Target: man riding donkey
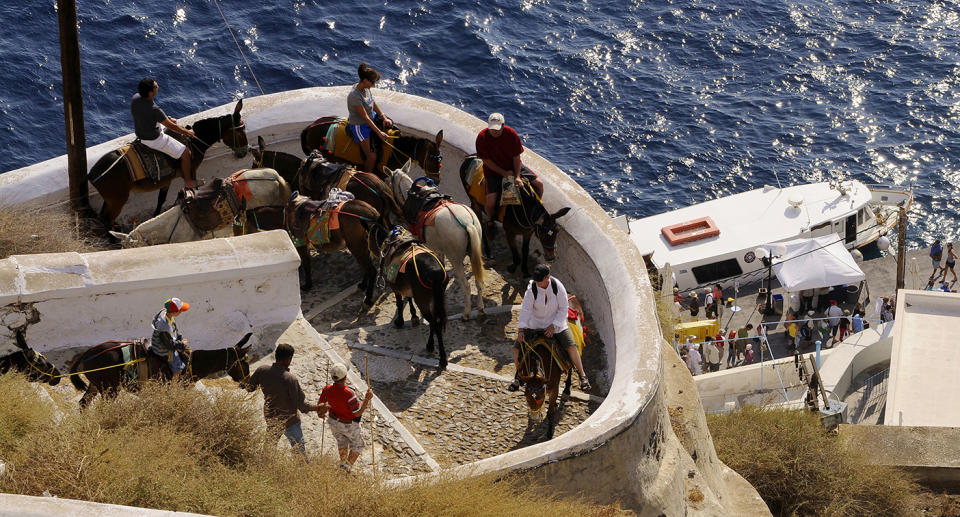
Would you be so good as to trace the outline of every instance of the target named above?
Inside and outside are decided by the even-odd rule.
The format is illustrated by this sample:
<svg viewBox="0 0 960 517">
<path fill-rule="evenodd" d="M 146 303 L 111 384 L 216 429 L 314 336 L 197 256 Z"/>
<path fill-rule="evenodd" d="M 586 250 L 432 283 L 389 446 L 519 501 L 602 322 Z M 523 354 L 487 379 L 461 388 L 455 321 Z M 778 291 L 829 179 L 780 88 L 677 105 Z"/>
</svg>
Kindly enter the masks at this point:
<svg viewBox="0 0 960 517">
<path fill-rule="evenodd" d="M 138 86 L 138 93 L 134 94 L 131 101 L 130 108 L 134 123 L 135 134 L 142 144 L 150 148 L 180 160 L 185 187 L 189 191 L 196 188 L 197 182 L 192 172 L 191 161 L 191 152 L 188 146 L 171 137 L 161 130 L 161 126 L 190 138 L 194 137 L 194 131 L 179 126 L 176 119 L 167 116 L 161 108 L 155 104 L 155 98 L 158 91 L 158 83 L 153 79 L 148 77 L 141 80 Z"/>
<path fill-rule="evenodd" d="M 515 367 L 517 374 L 512 384 L 508 387 L 508 391 L 517 391 L 521 383 L 519 376 L 521 371 L 520 354 L 522 342 L 532 342 L 537 336 L 542 335 L 549 339 L 553 338 L 557 344 L 560 352 L 565 349 L 580 377 L 580 387 L 582 391 L 589 391 L 591 386 L 583 368 L 581 357 L 567 323 L 569 305 L 567 291 L 561 282 L 551 276 L 549 265 L 539 264 L 534 271 L 523 298 L 519 316 L 517 340 L 514 344 L 513 354 Z"/>
<path fill-rule="evenodd" d="M 533 177 L 529 181 L 539 197 L 543 195 L 543 184 L 534 172 L 524 166 L 519 155 L 524 151 L 520 137 L 513 128 L 504 124 L 504 116 L 500 113 L 492 113 L 488 119 L 488 127 L 478 134 L 475 145 L 478 157 L 482 160 L 486 191 L 484 210 L 488 220 L 487 230 L 489 235 L 493 234 L 496 209 L 499 204 L 504 178 L 512 178 L 518 190 L 523 187 L 522 171 Z"/>
<path fill-rule="evenodd" d="M 178 315 L 189 310 L 190 304 L 177 298 L 172 298 L 164 301 L 164 309 L 157 313 L 152 322 L 153 331 L 149 350 L 154 354 L 166 360 L 171 372 L 173 381 L 177 381 L 185 365 L 180 355 L 185 349 L 187 342 L 179 332 L 175 319 Z"/>
</svg>

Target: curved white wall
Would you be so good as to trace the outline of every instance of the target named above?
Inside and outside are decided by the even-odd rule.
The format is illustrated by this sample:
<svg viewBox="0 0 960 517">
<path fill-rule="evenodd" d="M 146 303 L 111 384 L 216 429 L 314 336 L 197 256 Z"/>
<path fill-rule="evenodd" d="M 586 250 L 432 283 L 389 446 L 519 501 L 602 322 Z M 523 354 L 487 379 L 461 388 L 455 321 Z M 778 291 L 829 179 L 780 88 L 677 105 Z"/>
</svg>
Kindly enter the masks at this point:
<svg viewBox="0 0 960 517">
<path fill-rule="evenodd" d="M 556 487 L 606 502 L 619 501 L 643 515 L 684 515 L 703 511 L 704 504 L 692 504 L 686 497 L 687 473 L 696 466 L 673 434 L 665 405 L 659 326 L 655 314 L 655 302 L 640 255 L 629 239 L 583 189 L 548 161 L 528 150 L 522 158 L 545 179 L 544 203 L 551 212 L 568 205 L 574 209 L 561 220 L 562 230 L 555 272 L 584 301 L 607 348 L 609 395 L 597 410 L 578 427 L 550 441 L 488 458 L 462 468 L 470 472 L 499 472 L 534 469 Z M 346 86 L 289 91 L 245 100 L 244 113 L 250 142 L 261 134 L 269 143 L 297 138 L 304 125 L 322 115 L 345 114 Z M 403 127 L 428 136 L 443 128 L 445 144 L 469 153 L 474 151 L 475 135 L 485 124 L 474 116 L 441 103 L 396 92 L 375 91 L 379 106 Z M 173 285 L 178 273 L 200 265 L 197 257 L 220 256 L 215 267 L 226 267 L 230 281 L 239 283 L 239 268 L 243 268 L 252 250 L 226 250 L 228 240 L 183 245 L 183 261 L 161 282 L 139 290 L 134 282 L 121 281 L 122 288 L 138 291 L 127 298 L 130 305 L 123 314 L 133 319 L 121 329 L 130 333 L 141 328 L 158 300 L 170 296 L 159 287 Z M 65 158 L 61 157 L 0 176 L 0 203 L 28 202 L 23 186 L 28 184 L 38 193 L 34 201 L 63 200 L 66 196 Z M 245 291 L 225 290 L 235 302 L 259 289 L 296 289 L 295 263 L 283 261 L 271 267 L 290 269 L 275 276 L 258 274 L 244 286 Z M 175 293 L 191 301 L 203 298 L 200 292 L 217 286 L 200 273 L 177 281 L 183 288 Z M 111 259 L 146 274 L 145 261 L 155 261 L 156 247 L 147 251 L 125 250 L 122 259 Z M 442 173 L 442 187 L 462 200 L 463 196 L 457 176 L 460 163 L 445 163 Z M 50 319 L 51 326 L 38 328 L 32 336 L 52 337 L 70 321 Z M 89 149 L 89 163 L 113 147 L 130 135 Z M 66 268 L 83 268 L 75 255 L 46 258 Z M 150 207 L 155 197 L 141 196 L 125 213 Z M 64 273 L 65 289 L 80 289 L 78 273 Z M 106 285 L 84 287 L 86 296 L 102 296 L 112 289 Z M 225 112 L 232 104 L 192 116 L 190 120 Z M 277 320 L 284 320 L 294 308 L 276 309 Z M 89 339 L 100 339 L 102 334 L 88 328 Z M 197 314 L 217 304 L 201 302 Z M 243 311 L 237 322 L 254 317 L 252 312 Z M 720 493 L 704 495 L 715 506 Z M 7 301 L 30 296 L 28 289 Z M 69 315 L 69 302 L 59 305 Z M 0 275 L 1 283 L 13 275 Z M 249 166 L 249 158 L 238 165 Z M 83 327 L 96 326 L 92 320 Z"/>
</svg>

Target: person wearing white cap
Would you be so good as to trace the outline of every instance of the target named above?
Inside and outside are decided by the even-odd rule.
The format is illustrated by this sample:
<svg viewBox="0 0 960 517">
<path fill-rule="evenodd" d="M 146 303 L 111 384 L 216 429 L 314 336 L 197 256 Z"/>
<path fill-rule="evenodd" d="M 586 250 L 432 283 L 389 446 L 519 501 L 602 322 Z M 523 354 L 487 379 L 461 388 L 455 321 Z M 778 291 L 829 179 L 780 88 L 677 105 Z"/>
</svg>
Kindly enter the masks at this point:
<svg viewBox="0 0 960 517">
<path fill-rule="evenodd" d="M 346 383 L 348 370 L 346 365 L 338 363 L 333 366 L 331 373 L 334 383 L 326 386 L 321 392 L 317 408 L 318 415 L 322 418 L 329 416 L 330 428 L 337 442 L 341 461 L 340 467 L 351 473 L 354 464 L 359 457 L 361 452 L 366 446 L 361 433 L 360 420 L 363 413 L 367 408 L 373 396 L 373 390 L 369 387 L 361 404 L 353 391 Z"/>
<path fill-rule="evenodd" d="M 181 371 L 186 367 L 180 356 L 180 351 L 184 350 L 188 340 L 183 339 L 176 324 L 175 317 L 191 308 L 189 304 L 177 298 L 169 298 L 164 303 L 164 309 L 157 313 L 152 321 L 152 331 L 151 344 L 149 348 L 151 352 L 167 361 L 173 381 L 178 381 Z"/>
<path fill-rule="evenodd" d="M 518 189 L 524 184 L 520 174 L 524 169 L 535 176 L 531 183 L 538 195 L 542 196 L 543 186 L 537 175 L 523 166 L 520 156 L 524 149 L 519 136 L 513 128 L 504 124 L 504 116 L 500 113 L 492 113 L 488 118 L 488 127 L 480 131 L 476 139 L 476 146 L 477 155 L 483 162 L 483 172 L 485 181 L 486 197 L 484 209 L 488 219 L 488 228 L 492 228 L 496 208 L 501 190 L 503 178 L 508 177 L 514 177 Z"/>
</svg>

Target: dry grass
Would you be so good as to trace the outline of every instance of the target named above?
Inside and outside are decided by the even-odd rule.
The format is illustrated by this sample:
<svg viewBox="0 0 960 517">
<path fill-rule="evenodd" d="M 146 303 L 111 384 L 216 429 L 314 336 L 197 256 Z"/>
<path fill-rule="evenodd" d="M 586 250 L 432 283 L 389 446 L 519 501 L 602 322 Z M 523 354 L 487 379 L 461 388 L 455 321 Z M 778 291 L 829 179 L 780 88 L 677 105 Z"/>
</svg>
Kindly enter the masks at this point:
<svg viewBox="0 0 960 517">
<path fill-rule="evenodd" d="M 615 507 L 592 505 L 576 499 L 560 499 L 523 477 L 497 481 L 490 477 L 463 479 L 444 478 L 433 484 L 416 484 L 400 489 L 388 487 L 367 476 L 342 474 L 329 457 L 316 458 L 309 464 L 286 452 L 277 452 L 270 444 L 261 415 L 246 392 L 213 390 L 209 397 L 193 389 L 179 386 L 148 385 L 135 396 L 123 394 L 115 400 L 97 401 L 82 414 L 73 407 L 63 409 L 64 417 L 54 425 L 54 408 L 43 400 L 21 376 L 0 376 L 0 457 L 7 462 L 8 474 L 0 479 L 0 492 L 39 495 L 47 490 L 56 496 L 136 506 L 221 515 L 368 515 L 373 516 L 416 515 L 534 515 L 622 515 Z"/>
<path fill-rule="evenodd" d="M 870 464 L 864 451 L 855 444 L 849 444 L 823 429 L 816 416 L 804 411 L 778 410 L 763 410 L 748 405 L 742 410 L 727 414 L 708 414 L 708 423 L 719 458 L 754 486 L 775 516 L 899 516 L 916 515 L 917 497 L 922 491 L 906 475 L 892 468 Z"/>
<path fill-rule="evenodd" d="M 76 219 L 74 213 L 67 208 L 51 208 L 47 209 L 0 209 L 0 259 L 15 255 L 66 252 L 88 252 L 109 249 L 106 242 L 89 236 L 90 221 Z"/>
</svg>

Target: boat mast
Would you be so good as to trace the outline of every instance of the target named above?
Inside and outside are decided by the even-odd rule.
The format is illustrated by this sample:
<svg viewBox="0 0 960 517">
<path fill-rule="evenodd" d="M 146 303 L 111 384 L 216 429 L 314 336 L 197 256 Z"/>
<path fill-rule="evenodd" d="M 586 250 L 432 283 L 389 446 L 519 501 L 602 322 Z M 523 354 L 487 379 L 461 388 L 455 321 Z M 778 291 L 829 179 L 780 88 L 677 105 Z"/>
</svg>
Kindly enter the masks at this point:
<svg viewBox="0 0 960 517">
<path fill-rule="evenodd" d="M 72 207 L 78 212 L 89 207 L 88 195 L 86 151 L 81 83 L 81 71 L 78 38 L 78 27 L 75 0 L 57 0 L 60 40 L 67 155 L 68 161 L 69 193 Z"/>
</svg>

